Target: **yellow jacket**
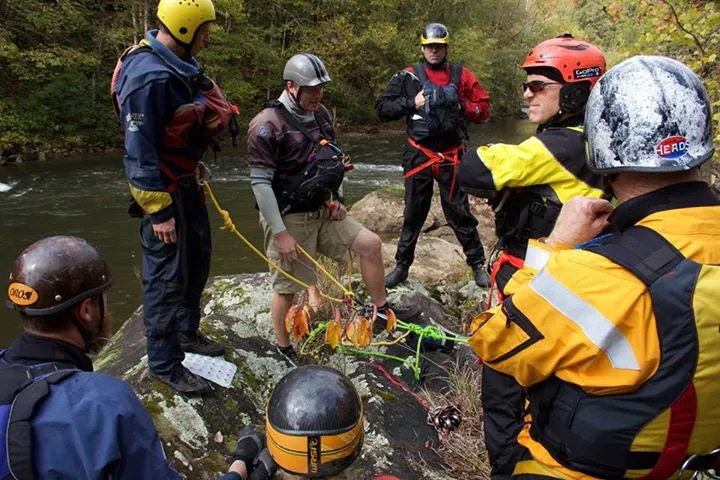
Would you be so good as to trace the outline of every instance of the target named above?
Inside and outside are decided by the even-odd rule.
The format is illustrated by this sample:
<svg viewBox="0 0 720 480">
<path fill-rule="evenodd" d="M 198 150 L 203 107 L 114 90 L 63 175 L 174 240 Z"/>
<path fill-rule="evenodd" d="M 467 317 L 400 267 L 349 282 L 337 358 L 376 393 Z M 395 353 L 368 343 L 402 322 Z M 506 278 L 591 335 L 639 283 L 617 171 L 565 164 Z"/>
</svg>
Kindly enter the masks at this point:
<svg viewBox="0 0 720 480">
<path fill-rule="evenodd" d="M 530 392 L 530 410 L 533 402 L 533 390 L 551 381 L 572 387 L 586 397 L 611 402 L 620 400 L 654 381 L 667 358 L 660 341 L 658 318 L 648 288 L 637 276 L 605 257 L 584 249 L 554 249 L 531 240 L 526 256 L 524 268 L 516 273 L 506 289 L 512 296 L 502 304 L 474 318 L 470 344 L 487 366 L 512 376 Z M 706 453 L 720 445 L 720 337 L 720 204 L 704 183 L 694 182 L 667 187 L 624 203 L 611 215 L 611 224 L 621 232 L 635 224 L 657 231 L 693 264 L 699 264 L 697 278 L 689 285 L 688 308 L 696 330 L 697 353 L 688 368 L 697 397 L 695 422 L 687 446 L 687 453 Z M 589 479 L 598 477 L 567 467 L 578 463 L 566 460 L 563 466 L 534 435 L 532 425 L 538 419 L 530 418 L 517 440 L 532 453 L 534 461 L 519 462 L 515 473 L 538 473 L 559 478 Z M 668 438 L 670 409 L 661 410 L 638 432 L 633 433 L 630 452 L 662 453 Z M 612 417 L 597 420 L 613 431 L 623 431 L 626 425 L 614 424 Z M 621 476 L 636 478 L 648 473 L 654 466 L 644 469 L 629 469 Z M 577 410 L 578 418 L 572 421 L 582 421 L 582 410 Z M 580 463 L 579 469 L 591 472 Z"/>
</svg>

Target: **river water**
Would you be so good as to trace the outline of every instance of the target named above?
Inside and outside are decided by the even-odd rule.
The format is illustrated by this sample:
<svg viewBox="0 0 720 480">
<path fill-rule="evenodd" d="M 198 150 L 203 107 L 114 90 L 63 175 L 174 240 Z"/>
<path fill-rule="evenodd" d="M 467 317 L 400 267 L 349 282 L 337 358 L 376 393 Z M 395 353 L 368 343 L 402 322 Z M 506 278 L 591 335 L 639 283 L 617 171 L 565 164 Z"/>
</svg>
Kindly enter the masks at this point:
<svg viewBox="0 0 720 480">
<path fill-rule="evenodd" d="M 129 197 L 120 154 L 11 165 L 0 169 L 0 187 L 11 186 L 0 190 L 0 275 L 7 279 L 14 260 L 24 247 L 43 237 L 62 234 L 83 237 L 99 248 L 109 261 L 115 283 L 107 296 L 113 317 L 113 329 L 117 330 L 141 302 L 140 265 L 140 249 L 137 237 L 137 221 L 126 214 Z M 353 159 L 356 168 L 347 176 L 344 192 L 350 204 L 382 186 L 403 184 L 400 156 L 405 137 L 399 134 L 395 136 L 382 135 L 376 138 L 352 137 L 340 142 Z M 257 245 L 262 247 L 262 237 L 249 183 L 248 170 L 240 148 L 236 153 L 228 147 L 215 160 L 208 162 L 213 172 L 213 188 L 220 203 L 231 215 L 237 228 Z M 261 271 L 267 268 L 263 261 L 252 253 L 233 235 L 216 230 L 222 223 L 211 205 L 210 217 L 213 228 L 213 254 L 211 275 L 218 275 Z M 533 134 L 534 126 L 527 121 L 507 120 L 470 128 L 471 146 L 491 142 L 517 143 Z M 22 329 L 17 314 L 6 308 L 0 308 L 0 346 L 6 346 Z M 3 301 L 5 297 L 5 282 L 0 282 Z"/>
</svg>

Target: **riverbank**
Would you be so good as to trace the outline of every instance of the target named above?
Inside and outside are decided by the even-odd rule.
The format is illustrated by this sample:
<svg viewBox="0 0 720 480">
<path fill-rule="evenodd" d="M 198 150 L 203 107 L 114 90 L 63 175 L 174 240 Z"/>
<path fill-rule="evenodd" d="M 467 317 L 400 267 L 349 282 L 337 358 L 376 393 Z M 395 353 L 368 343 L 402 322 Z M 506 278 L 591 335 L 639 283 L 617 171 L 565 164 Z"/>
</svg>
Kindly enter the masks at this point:
<svg viewBox="0 0 720 480">
<path fill-rule="evenodd" d="M 124 151 L 122 145 L 122 138 L 119 134 L 117 141 L 112 144 L 101 144 L 58 147 L 51 146 L 41 149 L 18 150 L 0 149 L 0 166 L 8 166 L 30 162 L 36 162 L 55 161 L 70 157 L 93 155 L 122 155 Z M 355 140 L 373 138 L 389 138 L 404 134 L 405 128 L 400 121 L 385 125 L 376 124 L 355 126 L 337 129 L 337 137 L 341 140 Z M 224 138 L 220 144 L 221 150 L 225 155 L 235 150 L 239 154 L 245 154 L 246 140 L 247 136 L 243 134 L 237 138 L 238 147 L 232 147 L 230 138 Z"/>
</svg>

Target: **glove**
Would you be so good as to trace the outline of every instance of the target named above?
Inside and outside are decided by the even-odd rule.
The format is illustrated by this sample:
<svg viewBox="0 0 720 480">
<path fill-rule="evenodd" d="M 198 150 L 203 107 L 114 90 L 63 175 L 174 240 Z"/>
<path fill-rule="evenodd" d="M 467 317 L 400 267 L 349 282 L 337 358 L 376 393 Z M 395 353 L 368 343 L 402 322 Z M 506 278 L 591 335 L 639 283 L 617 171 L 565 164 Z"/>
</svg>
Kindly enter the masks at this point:
<svg viewBox="0 0 720 480">
<path fill-rule="evenodd" d="M 246 426 L 239 434 L 239 437 L 236 445 L 236 449 L 232 457 L 232 461 L 239 460 L 244 462 L 249 472 L 253 469 L 253 462 L 263 449 L 265 447 L 264 442 L 264 438 L 257 434 L 250 426 Z"/>
<path fill-rule="evenodd" d="M 249 480 L 268 480 L 273 477 L 277 470 L 277 465 L 270 454 L 268 449 L 264 448 L 260 453 L 255 460 L 252 467 L 252 472 L 249 477 Z"/>
</svg>

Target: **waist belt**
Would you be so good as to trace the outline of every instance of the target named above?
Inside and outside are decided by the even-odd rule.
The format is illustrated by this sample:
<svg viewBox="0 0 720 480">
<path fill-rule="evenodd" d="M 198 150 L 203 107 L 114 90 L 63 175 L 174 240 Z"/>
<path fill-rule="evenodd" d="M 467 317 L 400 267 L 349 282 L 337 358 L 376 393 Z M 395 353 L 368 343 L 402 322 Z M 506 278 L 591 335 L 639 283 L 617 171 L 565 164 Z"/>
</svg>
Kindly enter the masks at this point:
<svg viewBox="0 0 720 480">
<path fill-rule="evenodd" d="M 406 179 L 414 175 L 427 168 L 431 168 L 433 177 L 438 178 L 441 164 L 446 161 L 452 163 L 453 167 L 453 173 L 449 196 L 450 200 L 453 198 L 459 161 L 461 152 L 464 152 L 465 148 L 462 144 L 458 146 L 448 149 L 443 152 L 436 152 L 421 145 L 411 138 L 408 138 L 408 143 L 413 147 L 421 151 L 424 155 L 428 157 L 427 161 L 405 173 L 404 178 Z"/>
<path fill-rule="evenodd" d="M 518 257 L 511 255 L 506 251 L 502 251 L 502 252 L 492 265 L 490 277 L 490 281 L 488 293 L 488 299 L 487 308 L 489 309 L 492 305 L 492 298 L 493 290 L 495 290 L 496 278 L 499 271 L 502 266 L 509 263 L 512 266 L 519 270 L 523 268 L 524 264 L 524 260 Z M 499 287 L 497 290 L 497 298 L 499 303 L 503 303 L 504 297 Z"/>
</svg>

